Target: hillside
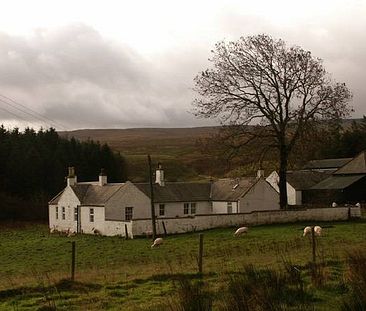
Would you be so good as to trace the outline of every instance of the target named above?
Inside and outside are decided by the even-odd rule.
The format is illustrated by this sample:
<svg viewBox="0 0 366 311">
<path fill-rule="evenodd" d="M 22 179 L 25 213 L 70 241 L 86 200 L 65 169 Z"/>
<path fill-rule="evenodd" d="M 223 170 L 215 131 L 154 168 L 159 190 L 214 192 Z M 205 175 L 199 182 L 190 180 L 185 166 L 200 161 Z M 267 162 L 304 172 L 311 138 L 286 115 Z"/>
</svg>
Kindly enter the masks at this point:
<svg viewBox="0 0 366 311">
<path fill-rule="evenodd" d="M 147 162 L 146 155 L 151 154 L 154 163 L 162 162 L 166 170 L 167 179 L 172 181 L 181 180 L 199 179 L 199 175 L 202 171 L 200 168 L 205 160 L 200 152 L 199 147 L 198 140 L 209 136 L 217 131 L 219 127 L 197 127 L 193 128 L 147 128 L 125 129 L 85 129 L 66 132 L 58 132 L 61 136 L 69 138 L 73 137 L 83 141 L 90 139 L 102 143 L 107 143 L 114 150 L 121 153 L 126 158 L 128 166 L 128 175 L 130 180 L 137 181 L 142 181 L 147 179 Z"/>
</svg>

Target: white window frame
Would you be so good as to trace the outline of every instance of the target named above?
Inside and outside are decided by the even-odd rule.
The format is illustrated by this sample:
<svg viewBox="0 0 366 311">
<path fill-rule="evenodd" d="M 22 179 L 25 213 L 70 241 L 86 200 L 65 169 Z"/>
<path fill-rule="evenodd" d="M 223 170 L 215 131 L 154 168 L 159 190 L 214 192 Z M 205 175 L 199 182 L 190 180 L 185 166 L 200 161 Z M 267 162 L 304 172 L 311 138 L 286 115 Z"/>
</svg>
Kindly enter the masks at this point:
<svg viewBox="0 0 366 311">
<path fill-rule="evenodd" d="M 189 203 L 184 203 L 183 209 L 183 213 L 184 215 L 188 215 L 189 213 Z"/>
<path fill-rule="evenodd" d="M 192 203 L 190 203 L 190 210 L 191 214 L 194 214 L 192 215 L 196 214 L 197 206 L 198 205 L 194 202 Z"/>
<path fill-rule="evenodd" d="M 197 203 L 195 202 L 186 202 L 185 204 L 184 202 L 183 211 L 184 215 L 195 215 L 197 210 Z"/>
<path fill-rule="evenodd" d="M 165 204 L 159 204 L 159 216 L 165 216 Z"/>
<path fill-rule="evenodd" d="M 232 214 L 233 212 L 233 207 L 232 202 L 227 202 L 227 214 Z"/>
<path fill-rule="evenodd" d="M 128 206 L 126 207 L 125 208 L 125 221 L 131 221 L 133 218 L 133 207 L 129 206 Z"/>
<path fill-rule="evenodd" d="M 95 218 L 94 215 L 95 217 L 94 208 L 89 208 L 89 222 L 94 222 Z"/>
<path fill-rule="evenodd" d="M 78 221 L 78 207 L 74 207 L 74 221 Z"/>
</svg>

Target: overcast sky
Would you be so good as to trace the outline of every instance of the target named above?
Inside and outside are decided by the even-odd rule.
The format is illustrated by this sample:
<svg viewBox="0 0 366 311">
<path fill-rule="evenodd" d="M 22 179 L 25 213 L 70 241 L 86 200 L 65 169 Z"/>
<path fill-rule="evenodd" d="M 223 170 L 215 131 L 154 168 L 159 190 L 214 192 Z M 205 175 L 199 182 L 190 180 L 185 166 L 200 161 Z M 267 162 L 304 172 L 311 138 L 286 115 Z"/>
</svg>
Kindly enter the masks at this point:
<svg viewBox="0 0 366 311">
<path fill-rule="evenodd" d="M 151 0 L 141 1 L 83 1 L 79 0 L 45 1 L 0 1 L 0 122 L 8 126 L 54 126 L 58 129 L 152 127 L 185 127 L 215 124 L 206 120 L 195 119 L 189 112 L 194 94 L 192 90 L 194 76 L 209 65 L 210 51 L 216 42 L 222 40 L 235 40 L 242 36 L 264 33 L 283 39 L 290 45 L 299 45 L 324 60 L 324 64 L 335 80 L 346 83 L 353 93 L 354 118 L 366 114 L 366 1 L 357 0 L 339 1 L 334 0 L 282 1 L 241 0 L 237 1 L 181 1 L 172 0 L 168 1 Z M 41 122 L 33 116 L 41 116 L 45 122 Z M 17 102 L 11 102 L 2 95 Z"/>
</svg>

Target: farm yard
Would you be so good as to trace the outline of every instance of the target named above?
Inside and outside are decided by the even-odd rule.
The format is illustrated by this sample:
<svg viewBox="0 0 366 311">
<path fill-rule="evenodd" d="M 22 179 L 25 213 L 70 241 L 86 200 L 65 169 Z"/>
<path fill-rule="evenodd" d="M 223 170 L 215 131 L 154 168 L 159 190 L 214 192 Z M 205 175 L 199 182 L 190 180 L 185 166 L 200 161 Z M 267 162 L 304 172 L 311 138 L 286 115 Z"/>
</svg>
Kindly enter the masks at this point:
<svg viewBox="0 0 366 311">
<path fill-rule="evenodd" d="M 281 276 L 290 268 L 289 276 L 295 273 L 301 282 L 282 289 L 291 292 L 300 283 L 302 295 L 297 297 L 307 306 L 298 308 L 296 301 L 287 301 L 280 310 L 340 310 L 341 302 L 350 295 L 348 255 L 366 251 L 366 220 L 348 222 L 316 223 L 323 227 L 323 235 L 317 238 L 317 278 L 312 277 L 309 261 L 312 255 L 311 236 L 303 237 L 303 228 L 310 223 L 303 223 L 250 227 L 248 234 L 235 238 L 233 234 L 236 228 L 215 229 L 204 232 L 203 276 L 197 275 L 198 233 L 192 233 L 165 237 L 162 247 L 150 249 L 151 240 L 145 238 L 126 240 L 119 237 L 108 237 L 84 235 L 69 237 L 49 233 L 46 224 L 15 223 L 11 224 L 2 223 L 0 227 L 0 310 L 196 310 L 178 307 L 180 297 L 191 294 L 196 302 L 205 301 L 215 310 L 228 310 L 223 297 L 238 280 L 235 276 L 242 275 L 271 275 L 280 284 Z M 69 281 L 71 257 L 71 241 L 76 241 L 76 267 L 75 282 Z M 198 310 L 211 310 L 203 307 Z M 250 309 L 236 309 L 231 310 L 252 310 Z"/>
</svg>

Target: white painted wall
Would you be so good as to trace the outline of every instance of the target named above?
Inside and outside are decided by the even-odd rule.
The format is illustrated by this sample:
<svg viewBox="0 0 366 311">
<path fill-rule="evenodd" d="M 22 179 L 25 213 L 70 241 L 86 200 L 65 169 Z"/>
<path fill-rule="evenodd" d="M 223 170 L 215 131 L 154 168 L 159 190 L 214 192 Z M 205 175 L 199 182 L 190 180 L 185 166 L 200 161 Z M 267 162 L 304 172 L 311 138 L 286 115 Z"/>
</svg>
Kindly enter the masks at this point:
<svg viewBox="0 0 366 311">
<path fill-rule="evenodd" d="M 279 195 L 277 191 L 267 182 L 263 179 L 261 179 L 239 200 L 239 212 L 244 213 L 253 211 L 274 210 L 280 210 L 279 201 Z"/>
<path fill-rule="evenodd" d="M 286 185 L 287 190 L 288 204 L 291 205 L 301 205 L 302 203 L 302 192 L 301 190 L 297 190 L 293 187 L 287 182 Z M 278 187 L 279 181 L 279 176 L 277 172 L 273 171 L 266 179 L 266 181 L 270 183 L 273 188 L 278 192 L 279 192 L 279 185 Z"/>
<path fill-rule="evenodd" d="M 215 214 L 226 214 L 228 209 L 227 208 L 227 203 L 229 202 L 223 201 L 213 201 L 212 204 L 212 212 Z M 238 202 L 232 202 L 232 213 L 238 213 Z"/>
<path fill-rule="evenodd" d="M 135 186 L 130 182 L 126 182 L 125 185 L 121 191 L 119 191 L 109 199 L 105 206 L 105 214 L 106 220 L 121 221 L 125 221 L 125 207 L 133 207 L 133 218 L 150 218 L 151 216 L 150 198 L 142 192 Z"/>
<path fill-rule="evenodd" d="M 187 216 L 184 212 L 184 203 L 196 203 L 196 215 L 201 214 L 210 214 L 212 213 L 212 209 L 211 204 L 209 201 L 201 201 L 197 202 L 193 201 L 189 201 L 185 202 L 173 202 L 163 203 L 165 202 L 155 204 L 155 215 L 158 217 L 182 217 Z M 166 210 L 165 216 L 159 216 L 159 204 L 165 204 L 165 212 Z M 189 215 L 192 215 L 191 214 L 189 210 Z"/>
<path fill-rule="evenodd" d="M 317 221 L 327 221 L 348 220 L 348 207 L 338 207 L 336 208 L 327 208 L 292 210 L 258 211 L 249 213 L 231 214 L 198 215 L 194 217 L 169 218 L 157 220 L 157 230 L 158 234 L 164 234 L 162 223 L 163 220 L 168 234 L 182 233 L 221 227 L 242 226 L 251 226 L 267 224 L 306 221 L 312 222 Z M 132 221 L 132 229 L 134 236 L 144 235 L 147 229 L 150 225 L 151 220 L 144 219 L 142 220 L 136 220 Z M 351 215 L 354 217 L 360 217 L 360 207 L 351 207 Z M 297 232 L 301 235 L 301 231 Z"/>
<path fill-rule="evenodd" d="M 81 206 L 80 211 L 80 217 L 81 229 L 82 233 L 85 233 L 94 234 L 94 229 L 96 229 L 101 232 L 102 235 L 106 234 L 105 229 L 105 208 L 102 206 Z M 94 209 L 94 222 L 90 222 L 90 208 Z"/>
<path fill-rule="evenodd" d="M 79 200 L 71 188 L 71 187 L 67 186 L 63 192 L 60 197 L 57 205 L 49 205 L 49 225 L 50 229 L 53 228 L 59 231 L 66 232 L 68 231 L 75 232 L 77 231 L 77 223 L 74 219 L 74 208 L 81 204 Z M 65 220 L 62 219 L 62 207 L 65 207 Z M 56 206 L 58 206 L 58 219 L 56 219 Z"/>
</svg>

